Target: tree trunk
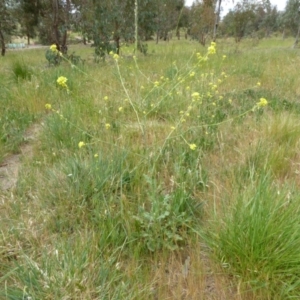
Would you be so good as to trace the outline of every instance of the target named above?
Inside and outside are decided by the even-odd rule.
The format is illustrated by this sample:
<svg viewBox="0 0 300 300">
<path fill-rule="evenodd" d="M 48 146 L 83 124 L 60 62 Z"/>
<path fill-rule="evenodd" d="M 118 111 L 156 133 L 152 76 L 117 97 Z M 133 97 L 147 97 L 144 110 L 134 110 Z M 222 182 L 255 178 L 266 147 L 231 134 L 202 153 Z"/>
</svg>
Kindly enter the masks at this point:
<svg viewBox="0 0 300 300">
<path fill-rule="evenodd" d="M 222 0 L 215 0 L 217 1 L 217 5 L 218 7 L 216 12 L 214 28 L 213 35 L 213 40 L 215 43 L 217 36 L 217 31 L 219 24 L 220 16 L 221 6 Z"/>
<path fill-rule="evenodd" d="M 29 47 L 30 43 L 30 37 L 28 33 L 27 35 L 27 44 Z"/>
<path fill-rule="evenodd" d="M 52 32 L 54 43 L 59 46 L 58 50 L 60 51 L 59 31 L 58 28 L 58 5 L 57 0 L 53 0 L 52 2 L 53 14 L 53 28 L 52 26 L 53 32 Z"/>
<path fill-rule="evenodd" d="M 4 56 L 5 56 L 5 53 L 6 51 L 4 37 L 2 32 L 0 29 L 0 35 L 1 49 L 1 55 Z"/>
<path fill-rule="evenodd" d="M 180 30 L 177 26 L 176 35 L 179 41 L 180 39 Z"/>
<path fill-rule="evenodd" d="M 300 22 L 299 24 L 298 31 L 296 37 L 293 47 L 294 48 L 296 48 L 299 42 L 300 30 Z"/>
</svg>

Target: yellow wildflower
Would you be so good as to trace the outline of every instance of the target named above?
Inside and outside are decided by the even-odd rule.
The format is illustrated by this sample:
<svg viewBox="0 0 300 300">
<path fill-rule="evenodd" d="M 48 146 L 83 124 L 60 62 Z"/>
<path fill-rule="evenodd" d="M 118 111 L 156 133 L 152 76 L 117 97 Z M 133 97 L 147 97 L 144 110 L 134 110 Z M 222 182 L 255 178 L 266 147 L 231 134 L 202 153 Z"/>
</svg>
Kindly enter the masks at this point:
<svg viewBox="0 0 300 300">
<path fill-rule="evenodd" d="M 207 52 L 208 50 L 208 55 L 211 55 L 216 53 L 216 43 L 212 42 L 211 43 L 210 47 L 209 45 Z"/>
<path fill-rule="evenodd" d="M 52 44 L 50 47 L 50 50 L 53 52 L 57 52 L 58 51 L 57 48 L 56 44 Z"/>
<path fill-rule="evenodd" d="M 263 107 L 267 105 L 268 103 L 268 101 L 264 98 L 260 98 L 260 102 L 257 103 L 258 108 L 259 107 Z"/>
<path fill-rule="evenodd" d="M 104 96 L 106 97 L 102 98 L 106 101 L 108 100 L 108 96 Z"/>
<path fill-rule="evenodd" d="M 106 123 L 105 126 L 106 129 L 108 129 L 112 126 L 108 123 Z"/>
<path fill-rule="evenodd" d="M 47 104 L 49 103 L 45 104 L 45 108 L 48 110 L 51 110 L 52 108 L 51 104 Z"/>
<path fill-rule="evenodd" d="M 119 112 L 122 112 L 123 108 L 124 107 L 120 107 L 118 108 Z"/>
<path fill-rule="evenodd" d="M 78 144 L 78 147 L 81 148 L 85 146 L 86 144 L 82 141 L 81 140 Z"/>
<path fill-rule="evenodd" d="M 67 84 L 66 83 L 68 79 L 66 77 L 62 76 L 60 76 L 59 78 L 58 76 L 57 83 L 58 85 L 64 88 L 68 88 Z"/>
<path fill-rule="evenodd" d="M 191 96 L 193 97 L 191 98 L 198 99 L 200 98 L 200 94 L 198 92 L 194 92 L 194 94 L 193 92 Z"/>
<path fill-rule="evenodd" d="M 94 157 L 97 158 L 99 156 L 96 152 L 96 154 L 94 154 Z"/>
<path fill-rule="evenodd" d="M 257 86 L 261 86 L 261 83 L 259 82 L 257 82 Z"/>
<path fill-rule="evenodd" d="M 114 54 L 113 57 L 113 58 L 116 62 L 117 60 L 118 62 L 119 56 L 118 54 Z"/>
<path fill-rule="evenodd" d="M 197 148 L 196 144 L 189 144 L 189 146 L 191 150 L 195 150 Z"/>
</svg>

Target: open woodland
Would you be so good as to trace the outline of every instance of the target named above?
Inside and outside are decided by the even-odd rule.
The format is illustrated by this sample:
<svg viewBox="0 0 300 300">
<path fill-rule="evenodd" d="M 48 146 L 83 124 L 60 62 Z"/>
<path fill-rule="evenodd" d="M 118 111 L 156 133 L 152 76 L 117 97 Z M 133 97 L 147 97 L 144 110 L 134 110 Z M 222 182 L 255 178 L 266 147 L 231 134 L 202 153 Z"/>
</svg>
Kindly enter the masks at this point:
<svg viewBox="0 0 300 300">
<path fill-rule="evenodd" d="M 297 299 L 300 294 L 300 156 L 300 118 L 299 49 L 292 48 L 295 39 L 273 38 L 259 40 L 246 39 L 237 44 L 230 37 L 204 47 L 195 41 L 173 39 L 168 42 L 148 42 L 148 55 L 133 54 L 133 45 L 121 47 L 120 55 L 112 54 L 103 61 L 94 63 L 94 50 L 88 45 L 70 45 L 69 52 L 82 58 L 76 62 L 63 58 L 58 66 L 49 65 L 45 57 L 45 49 L 10 50 L 1 58 L 0 83 L 0 299 L 259 299 Z"/>
</svg>

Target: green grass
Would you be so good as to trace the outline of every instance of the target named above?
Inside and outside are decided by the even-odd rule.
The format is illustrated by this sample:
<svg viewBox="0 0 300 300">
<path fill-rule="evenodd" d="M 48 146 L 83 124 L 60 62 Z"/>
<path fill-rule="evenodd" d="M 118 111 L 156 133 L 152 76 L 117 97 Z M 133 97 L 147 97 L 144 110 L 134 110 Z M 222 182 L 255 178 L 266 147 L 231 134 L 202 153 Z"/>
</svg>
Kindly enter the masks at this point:
<svg viewBox="0 0 300 300">
<path fill-rule="evenodd" d="M 289 46 L 294 41 L 273 38 L 256 43 L 246 40 L 237 46 L 230 40 L 219 40 L 216 54 L 207 56 L 207 50 L 195 42 L 183 40 L 156 44 L 150 41 L 147 56 L 132 57 L 133 47 L 123 47 L 120 59 L 108 57 L 105 62 L 94 63 L 93 48 L 81 45 L 72 45 L 70 50 L 86 61 L 74 67 L 64 59 L 59 66 L 49 66 L 43 49 L 9 52 L 1 59 L 0 148 L 0 161 L 5 165 L 8 157 L 21 152 L 25 144 L 24 134 L 31 131 L 34 123 L 42 126 L 31 146 L 30 155 L 22 155 L 17 184 L 12 190 L 0 192 L 0 269 L 0 299 L 183 299 L 201 299 L 207 297 L 208 286 L 215 286 L 210 296 L 219 299 L 294 299 L 299 293 L 298 238 L 299 141 L 299 89 L 297 81 L 299 54 Z M 67 77 L 67 88 L 56 83 L 59 76 Z M 267 98 L 267 107 L 259 107 L 260 98 Z"/>
</svg>

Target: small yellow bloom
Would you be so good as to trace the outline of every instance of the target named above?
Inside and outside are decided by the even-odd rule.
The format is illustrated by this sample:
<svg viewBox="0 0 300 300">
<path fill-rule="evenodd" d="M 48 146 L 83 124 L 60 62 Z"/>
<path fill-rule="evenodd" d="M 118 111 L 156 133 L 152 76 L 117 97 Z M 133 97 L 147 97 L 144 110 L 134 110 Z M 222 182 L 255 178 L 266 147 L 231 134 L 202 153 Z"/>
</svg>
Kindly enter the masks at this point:
<svg viewBox="0 0 300 300">
<path fill-rule="evenodd" d="M 200 98 L 200 94 L 198 92 L 194 92 L 194 94 L 193 92 L 191 96 L 193 97 L 191 98 L 198 99 Z"/>
<path fill-rule="evenodd" d="M 257 82 L 257 86 L 261 86 L 261 83 L 259 82 Z"/>
<path fill-rule="evenodd" d="M 106 97 L 102 98 L 106 101 L 108 100 L 108 96 L 104 96 Z"/>
<path fill-rule="evenodd" d="M 50 47 L 50 50 L 53 52 L 57 52 L 58 51 L 57 48 L 56 44 L 52 44 Z"/>
<path fill-rule="evenodd" d="M 108 129 L 112 126 L 108 123 L 106 123 L 105 126 L 106 129 Z"/>
<path fill-rule="evenodd" d="M 211 43 L 211 44 L 208 48 L 208 53 L 207 51 L 208 55 L 210 55 L 217 53 L 216 52 L 216 43 L 212 42 Z"/>
<path fill-rule="evenodd" d="M 119 107 L 118 109 L 120 113 L 121 112 L 123 111 L 123 107 Z"/>
<path fill-rule="evenodd" d="M 85 146 L 86 144 L 82 141 L 81 140 L 78 144 L 78 147 L 81 148 Z"/>
<path fill-rule="evenodd" d="M 257 103 L 258 108 L 259 107 L 263 107 L 267 105 L 268 103 L 268 101 L 264 98 L 260 98 L 260 102 Z"/>
<path fill-rule="evenodd" d="M 68 79 L 66 77 L 62 76 L 60 76 L 59 78 L 58 76 L 57 83 L 58 85 L 64 88 L 68 88 L 67 84 L 66 83 Z"/>
<path fill-rule="evenodd" d="M 97 158 L 99 156 L 96 152 L 96 154 L 94 154 L 94 157 Z"/>
<path fill-rule="evenodd" d="M 169 127 L 173 130 L 177 129 L 174 127 L 176 126 L 174 126 Z"/>
<path fill-rule="evenodd" d="M 226 59 L 228 57 L 225 55 L 223 55 L 223 59 Z"/>
<path fill-rule="evenodd" d="M 154 84 L 155 87 L 158 87 L 159 86 L 159 82 L 157 81 L 155 81 Z"/>
<path fill-rule="evenodd" d="M 195 150 L 197 148 L 196 144 L 189 144 L 189 146 L 191 150 Z"/>
<path fill-rule="evenodd" d="M 47 104 L 49 103 L 45 104 L 45 108 L 48 110 L 51 110 L 52 108 L 51 104 Z"/>
<path fill-rule="evenodd" d="M 113 58 L 116 62 L 117 60 L 118 62 L 119 56 L 118 54 L 114 54 L 113 57 Z"/>
<path fill-rule="evenodd" d="M 189 75 L 190 77 L 194 77 L 195 76 L 195 72 L 191 72 Z"/>
</svg>

